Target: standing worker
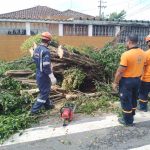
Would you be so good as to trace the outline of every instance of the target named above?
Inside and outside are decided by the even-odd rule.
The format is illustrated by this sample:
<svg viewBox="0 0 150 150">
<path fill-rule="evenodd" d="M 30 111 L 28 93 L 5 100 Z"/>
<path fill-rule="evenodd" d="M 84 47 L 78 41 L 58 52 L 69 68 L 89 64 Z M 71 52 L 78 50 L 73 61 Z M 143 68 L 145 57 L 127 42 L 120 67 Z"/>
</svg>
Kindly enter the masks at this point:
<svg viewBox="0 0 150 150">
<path fill-rule="evenodd" d="M 126 40 L 126 46 L 128 50 L 129 51 L 124 52 L 121 56 L 120 66 L 119 66 L 115 75 L 115 78 L 112 86 L 114 90 L 116 90 L 118 85 L 119 85 L 119 91 L 121 104 L 123 115 L 123 117 L 118 119 L 119 123 L 120 123 L 127 126 L 132 126 L 133 124 L 135 112 L 137 105 L 138 92 L 140 83 L 140 78 L 142 74 L 145 60 L 145 54 L 143 50 L 137 47 L 138 40 L 138 36 L 133 34 L 134 35 L 129 35 Z"/>
<path fill-rule="evenodd" d="M 53 74 L 51 66 L 51 60 L 50 51 L 48 48 L 49 45 L 52 38 L 51 34 L 48 32 L 43 32 L 41 35 L 41 44 L 34 49 L 36 50 L 30 49 L 30 51 L 31 55 L 36 65 L 36 79 L 37 83 L 40 93 L 40 94 L 36 101 L 32 107 L 31 112 L 32 113 L 34 114 L 38 112 L 43 105 L 46 109 L 53 109 L 54 107 L 54 105 L 52 101 L 50 100 L 49 99 L 51 85 L 56 84 L 56 79 Z"/>
<path fill-rule="evenodd" d="M 141 81 L 139 93 L 139 110 L 146 112 L 148 111 L 147 102 L 148 104 L 148 93 L 150 92 L 150 35 L 148 35 L 145 39 L 146 42 L 149 48 L 149 51 L 148 49 L 145 53 L 146 57 L 146 62 L 144 67 L 144 71 L 142 76 Z"/>
</svg>

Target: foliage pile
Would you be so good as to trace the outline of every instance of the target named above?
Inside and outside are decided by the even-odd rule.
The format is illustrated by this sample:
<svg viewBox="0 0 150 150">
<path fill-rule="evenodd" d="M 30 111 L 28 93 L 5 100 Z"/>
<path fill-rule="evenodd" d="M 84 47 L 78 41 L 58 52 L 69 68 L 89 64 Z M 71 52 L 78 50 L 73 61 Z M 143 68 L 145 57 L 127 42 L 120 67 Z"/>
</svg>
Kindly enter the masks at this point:
<svg viewBox="0 0 150 150">
<path fill-rule="evenodd" d="M 82 84 L 85 77 L 86 76 L 84 72 L 77 68 L 71 68 L 67 70 L 64 72 L 64 78 L 62 84 L 62 88 L 68 91 L 71 91 L 75 89 L 79 89 L 80 85 Z"/>
<path fill-rule="evenodd" d="M 33 99 L 34 98 L 26 94 L 21 96 L 20 94 L 20 90 L 24 89 L 28 89 L 28 86 L 22 85 L 20 83 L 9 77 L 4 77 L 3 74 L 7 69 L 12 69 L 17 68 L 15 69 L 21 68 L 19 69 L 25 68 L 25 64 L 20 66 L 19 64 L 21 64 L 19 62 L 11 63 L 4 63 L 4 61 L 1 65 L 0 69 L 1 71 L 0 84 L 0 143 L 2 142 L 12 134 L 22 129 L 24 129 L 28 127 L 34 122 L 30 115 L 28 113 L 31 107 L 31 106 Z M 22 59 L 22 62 L 25 62 L 26 59 Z"/>
<path fill-rule="evenodd" d="M 20 83 L 10 78 L 5 78 L 4 74 L 6 70 L 19 69 L 28 69 L 35 70 L 35 65 L 28 65 L 31 61 L 31 57 L 25 57 L 21 59 L 13 62 L 6 63 L 4 62 L 0 62 L 0 141 L 1 141 L 7 138 L 12 134 L 31 125 L 32 120 L 28 113 L 31 107 L 33 97 L 29 97 L 28 95 L 21 96 L 18 92 L 22 89 L 28 89 L 28 87 L 20 85 Z M 97 91 L 102 93 L 100 97 L 93 98 L 85 97 L 81 97 L 76 101 L 78 106 L 78 112 L 87 113 L 89 114 L 96 110 L 105 111 L 116 111 L 116 107 L 112 107 L 112 102 L 118 101 L 118 97 L 111 95 L 111 87 L 110 82 L 112 81 L 114 72 L 115 72 L 118 65 L 121 54 L 124 52 L 125 48 L 124 46 L 119 44 L 115 47 L 109 44 L 108 44 L 103 48 L 99 50 L 95 51 L 94 52 L 93 47 L 86 46 L 88 47 L 77 48 L 69 46 L 65 46 L 66 49 L 70 50 L 71 53 L 79 52 L 79 54 L 88 56 L 88 58 L 91 58 L 95 61 L 103 66 L 102 70 L 97 70 L 97 71 L 102 71 L 103 75 L 103 79 L 102 82 L 93 81 L 95 85 Z M 79 88 L 83 82 L 89 82 L 85 79 L 87 75 L 79 66 L 72 68 L 66 68 L 64 75 L 64 80 L 62 80 L 62 87 L 68 91 L 74 90 Z M 33 41 L 39 44 L 40 40 L 41 40 L 39 35 L 30 38 L 22 44 L 22 50 L 26 50 L 33 46 Z M 51 44 L 55 47 L 58 47 L 58 40 L 54 39 Z"/>
<path fill-rule="evenodd" d="M 14 61 L 8 62 L 0 61 L 0 77 L 2 77 L 7 70 L 20 70 L 18 69 L 24 70 L 22 69 L 29 70 L 27 69 L 31 70 L 35 70 L 35 65 L 34 64 L 30 65 L 27 65 L 32 61 L 31 58 L 32 57 L 26 56 L 22 58 Z"/>
<path fill-rule="evenodd" d="M 69 50 L 70 52 L 74 52 L 76 53 L 77 51 L 82 54 L 88 56 L 94 60 L 99 63 L 103 66 L 103 82 L 109 83 L 113 80 L 114 74 L 119 64 L 120 58 L 122 53 L 125 52 L 126 49 L 124 45 L 122 44 L 118 44 L 114 47 L 113 45 L 108 43 L 101 49 L 95 51 L 93 46 L 84 46 L 80 48 L 75 47 L 66 45 L 65 48 Z"/>
<path fill-rule="evenodd" d="M 64 45 L 64 48 L 73 53 L 78 53 L 82 55 L 85 55 L 89 57 L 97 62 L 104 67 L 103 68 L 103 69 L 97 71 L 103 71 L 103 81 L 109 83 L 112 81 L 114 74 L 118 66 L 120 59 L 121 54 L 125 51 L 125 46 L 122 44 L 118 44 L 115 46 L 114 46 L 110 43 L 107 44 L 103 47 L 105 48 L 100 49 L 96 51 L 95 52 L 94 47 L 87 46 L 79 47 L 78 48 L 73 46 L 68 45 Z M 39 44 L 41 40 L 40 37 L 40 35 L 35 35 L 37 36 L 33 36 L 26 40 L 22 45 L 22 49 L 25 50 L 26 50 L 33 46 L 33 42 L 36 42 L 34 43 Z M 57 37 L 53 37 L 51 44 L 54 47 L 58 47 L 59 43 Z"/>
<path fill-rule="evenodd" d="M 109 83 L 113 80 L 114 74 L 119 64 L 121 54 L 125 51 L 125 46 L 123 44 L 119 44 L 115 46 L 115 47 L 110 44 L 106 44 L 105 47 L 97 51 L 95 51 L 94 52 L 93 47 L 86 47 L 82 48 L 82 51 L 87 55 L 99 63 L 103 66 L 103 82 Z"/>
<path fill-rule="evenodd" d="M 106 83 L 99 82 L 95 82 L 96 90 L 97 92 L 101 92 L 101 96 L 97 97 L 89 97 L 83 96 L 85 97 L 80 97 L 77 101 L 78 108 L 77 111 L 81 113 L 91 114 L 92 113 L 98 110 L 100 112 L 111 112 L 120 113 L 120 108 L 119 110 L 118 106 L 114 105 L 115 102 L 119 101 L 119 97 L 116 95 L 112 95 L 111 92 L 112 92 L 111 85 Z"/>
</svg>

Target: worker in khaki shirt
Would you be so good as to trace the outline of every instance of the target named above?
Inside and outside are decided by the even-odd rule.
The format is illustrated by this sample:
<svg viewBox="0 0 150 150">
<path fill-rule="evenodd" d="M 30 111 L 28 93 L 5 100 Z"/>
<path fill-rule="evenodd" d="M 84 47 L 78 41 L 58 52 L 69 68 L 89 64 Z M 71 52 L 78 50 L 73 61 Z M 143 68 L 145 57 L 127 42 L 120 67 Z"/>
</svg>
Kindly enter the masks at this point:
<svg viewBox="0 0 150 150">
<path fill-rule="evenodd" d="M 148 93 L 150 92 L 150 35 L 148 35 L 145 39 L 149 48 L 149 51 L 148 49 L 145 53 L 146 57 L 146 62 L 144 68 L 143 74 L 141 78 L 141 82 L 139 92 L 139 108 L 142 112 L 143 111 L 147 112 L 148 108 L 147 106 L 148 100 Z"/>
<path fill-rule="evenodd" d="M 115 91 L 118 85 L 119 87 L 119 91 L 121 104 L 123 115 L 123 117 L 118 119 L 119 123 L 120 123 L 127 126 L 132 126 L 133 124 L 135 112 L 137 105 L 138 92 L 140 83 L 140 78 L 142 74 L 145 60 L 145 54 L 143 50 L 137 47 L 138 40 L 138 36 L 136 35 L 129 35 L 126 39 L 126 46 L 128 50 L 129 51 L 124 52 L 121 56 L 120 66 L 118 67 L 113 84 L 113 88 Z"/>
</svg>

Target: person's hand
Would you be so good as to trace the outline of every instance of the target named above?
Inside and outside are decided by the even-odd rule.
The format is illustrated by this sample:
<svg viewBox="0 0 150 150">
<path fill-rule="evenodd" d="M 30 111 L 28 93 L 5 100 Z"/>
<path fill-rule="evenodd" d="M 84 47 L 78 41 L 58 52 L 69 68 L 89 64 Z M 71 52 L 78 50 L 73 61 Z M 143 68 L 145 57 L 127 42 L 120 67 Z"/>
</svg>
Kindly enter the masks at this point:
<svg viewBox="0 0 150 150">
<path fill-rule="evenodd" d="M 49 73 L 49 77 L 51 81 L 52 86 L 53 85 L 55 85 L 57 81 L 53 73 L 51 73 L 50 75 Z"/>
<path fill-rule="evenodd" d="M 37 45 L 34 41 L 33 45 L 33 49 L 36 49 L 37 47 Z"/>
<path fill-rule="evenodd" d="M 60 58 L 63 58 L 64 52 L 64 50 L 63 50 L 61 45 L 60 45 L 57 50 L 57 53 Z"/>
<path fill-rule="evenodd" d="M 31 47 L 29 50 L 31 57 L 33 57 L 34 49 Z"/>
<path fill-rule="evenodd" d="M 118 84 L 116 83 L 112 83 L 112 87 L 115 92 L 119 91 L 118 90 Z"/>
<path fill-rule="evenodd" d="M 33 57 L 34 51 L 34 50 L 37 46 L 37 45 L 34 41 L 33 45 L 29 50 L 29 51 L 31 55 L 31 57 Z"/>
</svg>

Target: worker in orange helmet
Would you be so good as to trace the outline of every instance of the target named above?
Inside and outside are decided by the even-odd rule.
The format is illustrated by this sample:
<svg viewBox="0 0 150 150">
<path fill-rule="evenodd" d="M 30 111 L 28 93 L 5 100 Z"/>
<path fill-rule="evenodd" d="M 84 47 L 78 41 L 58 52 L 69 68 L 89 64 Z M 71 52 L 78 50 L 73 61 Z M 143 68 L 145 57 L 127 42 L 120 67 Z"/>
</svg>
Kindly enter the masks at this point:
<svg viewBox="0 0 150 150">
<path fill-rule="evenodd" d="M 36 47 L 35 50 L 31 49 L 30 50 L 31 55 L 36 65 L 36 79 L 38 87 L 40 92 L 39 96 L 36 101 L 32 107 L 31 112 L 33 114 L 37 113 L 41 108 L 43 105 L 45 108 L 46 109 L 52 109 L 54 108 L 54 104 L 53 103 L 49 98 L 50 93 L 51 85 L 56 84 L 56 79 L 53 73 L 51 65 L 51 60 L 50 51 L 48 47 L 52 39 L 52 35 L 48 32 L 43 32 L 41 35 L 41 44 Z"/>
<path fill-rule="evenodd" d="M 142 77 L 141 78 L 141 83 L 139 91 L 139 110 L 146 112 L 148 111 L 148 106 L 147 108 L 148 100 L 148 94 L 150 91 L 150 35 L 148 35 L 145 39 L 146 42 L 149 48 L 145 53 L 146 57 L 146 61 Z"/>
</svg>

